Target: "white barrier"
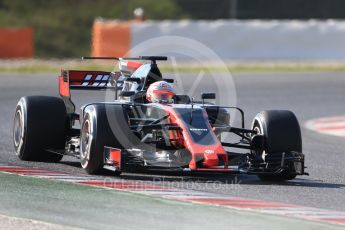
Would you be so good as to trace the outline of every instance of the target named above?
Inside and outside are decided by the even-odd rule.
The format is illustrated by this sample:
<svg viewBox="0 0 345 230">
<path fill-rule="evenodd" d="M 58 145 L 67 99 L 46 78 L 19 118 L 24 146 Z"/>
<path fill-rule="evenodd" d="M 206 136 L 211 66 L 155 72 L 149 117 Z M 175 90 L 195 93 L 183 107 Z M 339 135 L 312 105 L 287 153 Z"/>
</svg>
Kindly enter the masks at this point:
<svg viewBox="0 0 345 230">
<path fill-rule="evenodd" d="M 271 21 L 251 20 L 246 21 L 234 20 L 219 20 L 215 21 L 148 21 L 141 23 L 136 23 L 131 25 L 131 46 L 132 48 L 147 40 L 161 36 L 180 36 L 189 38 L 198 41 L 211 49 L 220 57 L 226 59 L 345 59 L 345 21 L 338 21 L 334 20 L 320 21 L 313 20 L 307 21 L 281 21 L 275 20 Z M 142 54 L 136 53 L 135 48 L 131 55 L 135 56 Z"/>
</svg>

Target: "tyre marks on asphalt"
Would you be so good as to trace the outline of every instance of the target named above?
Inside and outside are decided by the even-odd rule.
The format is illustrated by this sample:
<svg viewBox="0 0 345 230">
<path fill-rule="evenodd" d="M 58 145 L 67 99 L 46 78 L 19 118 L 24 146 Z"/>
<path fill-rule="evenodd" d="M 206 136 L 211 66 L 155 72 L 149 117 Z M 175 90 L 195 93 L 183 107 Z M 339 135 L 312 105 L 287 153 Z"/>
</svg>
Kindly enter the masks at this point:
<svg viewBox="0 0 345 230">
<path fill-rule="evenodd" d="M 345 137 L 345 116 L 337 116 L 335 117 L 329 117 L 314 119 L 307 122 L 306 121 L 305 127 L 316 132 L 336 136 Z"/>
<path fill-rule="evenodd" d="M 183 189 L 169 186 L 158 185 L 153 182 L 130 181 L 118 178 L 106 178 L 83 175 L 74 175 L 66 173 L 33 168 L 29 168 L 14 166 L 0 165 L 0 171 L 2 172 L 53 180 L 98 187 L 102 188 L 133 192 L 133 193 L 174 200 L 193 203 L 209 205 L 214 205 L 239 210 L 251 211 L 266 214 L 282 216 L 320 222 L 345 226 L 345 212 L 341 212 L 301 206 L 292 204 L 288 204 L 277 202 L 259 200 L 228 196 L 215 193 Z"/>
</svg>

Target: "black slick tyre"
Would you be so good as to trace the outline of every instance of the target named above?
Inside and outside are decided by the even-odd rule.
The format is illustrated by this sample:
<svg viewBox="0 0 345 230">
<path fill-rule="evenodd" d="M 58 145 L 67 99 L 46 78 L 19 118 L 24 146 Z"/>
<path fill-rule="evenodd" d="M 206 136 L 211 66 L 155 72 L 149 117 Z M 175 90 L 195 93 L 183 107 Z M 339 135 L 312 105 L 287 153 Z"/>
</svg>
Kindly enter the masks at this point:
<svg viewBox="0 0 345 230">
<path fill-rule="evenodd" d="M 66 109 L 64 103 L 61 98 L 46 96 L 27 96 L 20 99 L 16 107 L 13 128 L 13 134 L 14 146 L 16 154 L 21 160 L 36 161 L 58 162 L 62 159 L 63 155 L 54 153 L 46 150 L 52 149 L 59 150 L 64 150 L 66 138 L 66 118 L 67 120 Z"/>
<path fill-rule="evenodd" d="M 104 166 L 104 147 L 110 147 L 122 149 L 129 147 L 126 143 L 130 139 L 130 135 L 134 136 L 130 130 L 128 124 L 128 120 L 122 106 L 121 105 L 101 104 L 92 104 L 94 105 L 89 105 L 84 109 L 83 118 L 81 126 L 80 155 L 81 164 L 88 174 L 97 174 L 101 173 Z M 120 171 L 115 173 L 119 175 Z"/>
<path fill-rule="evenodd" d="M 268 157 L 272 153 L 279 153 L 295 151 L 296 152 L 302 152 L 302 140 L 300 128 L 298 121 L 296 117 L 291 111 L 283 110 L 270 110 L 261 112 L 253 119 L 252 129 L 257 131 L 264 136 L 264 153 L 255 153 L 258 154 L 267 154 Z M 285 170 L 278 174 L 266 174 L 258 175 L 259 178 L 264 181 L 281 181 L 294 179 L 297 175 L 286 170 Z"/>
</svg>

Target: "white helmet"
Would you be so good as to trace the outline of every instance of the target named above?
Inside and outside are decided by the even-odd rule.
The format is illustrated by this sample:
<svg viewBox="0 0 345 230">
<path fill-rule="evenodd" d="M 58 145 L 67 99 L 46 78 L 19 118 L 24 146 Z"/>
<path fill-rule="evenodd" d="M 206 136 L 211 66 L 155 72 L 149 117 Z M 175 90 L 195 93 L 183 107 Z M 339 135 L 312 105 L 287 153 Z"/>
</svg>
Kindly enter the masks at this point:
<svg viewBox="0 0 345 230">
<path fill-rule="evenodd" d="M 159 81 L 152 83 L 149 87 L 146 94 L 146 100 L 152 103 L 173 103 L 173 97 L 175 94 L 174 89 L 172 86 L 172 85 L 165 81 Z"/>
</svg>

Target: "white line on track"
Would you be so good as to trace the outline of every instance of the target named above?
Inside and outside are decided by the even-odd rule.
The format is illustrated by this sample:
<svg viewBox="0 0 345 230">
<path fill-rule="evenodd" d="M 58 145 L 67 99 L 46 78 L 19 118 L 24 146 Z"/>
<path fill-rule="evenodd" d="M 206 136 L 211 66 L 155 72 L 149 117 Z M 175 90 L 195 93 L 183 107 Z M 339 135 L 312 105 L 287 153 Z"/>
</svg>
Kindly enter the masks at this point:
<svg viewBox="0 0 345 230">
<path fill-rule="evenodd" d="M 312 130 L 319 133 L 325 134 L 342 137 L 345 137 L 345 116 L 337 116 L 335 117 L 329 117 L 321 118 L 310 120 L 305 123 L 305 127 L 308 129 Z"/>
<path fill-rule="evenodd" d="M 82 228 L 68 227 L 70 226 L 68 226 L 50 223 L 47 222 L 30 219 L 17 217 L 9 216 L 0 214 L 0 229 L 13 230 L 23 229 L 30 230 L 78 230 Z"/>
</svg>

